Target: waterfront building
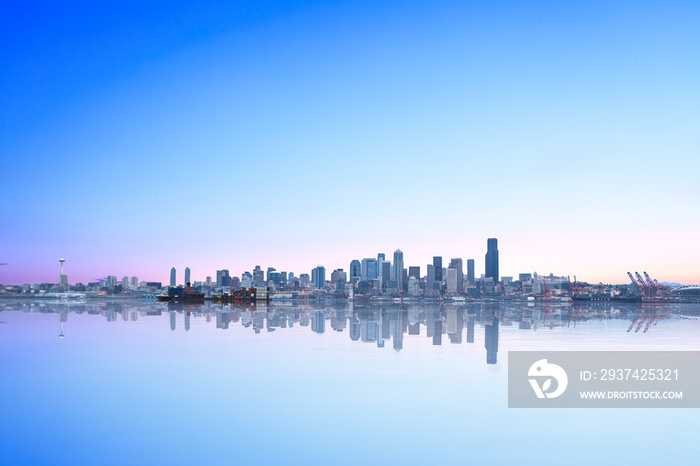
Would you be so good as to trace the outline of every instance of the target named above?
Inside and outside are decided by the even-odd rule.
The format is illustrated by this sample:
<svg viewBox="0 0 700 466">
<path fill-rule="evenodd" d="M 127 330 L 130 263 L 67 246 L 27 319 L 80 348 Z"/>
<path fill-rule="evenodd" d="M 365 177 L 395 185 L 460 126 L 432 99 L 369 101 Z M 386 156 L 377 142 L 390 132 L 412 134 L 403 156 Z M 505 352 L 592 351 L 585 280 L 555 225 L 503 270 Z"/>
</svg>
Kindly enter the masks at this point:
<svg viewBox="0 0 700 466">
<path fill-rule="evenodd" d="M 475 260 L 473 259 L 468 259 L 467 262 L 467 280 L 468 284 L 473 286 L 475 283 Z"/>
<path fill-rule="evenodd" d="M 385 254 L 383 253 L 378 253 L 377 258 L 377 268 L 376 266 L 377 273 L 377 277 L 379 280 L 379 284 L 380 288 L 384 286 L 383 282 L 383 278 L 382 274 L 383 270 L 383 265 L 385 261 Z"/>
<path fill-rule="evenodd" d="M 184 282 L 185 286 L 189 286 L 189 285 L 191 282 L 191 275 L 190 277 L 191 272 L 189 267 L 186 267 L 185 269 L 185 273 Z"/>
<path fill-rule="evenodd" d="M 487 252 L 485 258 L 485 272 L 486 277 L 492 278 L 494 283 L 498 283 L 499 279 L 499 256 L 497 240 L 496 238 L 489 238 L 487 241 Z"/>
<path fill-rule="evenodd" d="M 171 268 L 170 279 L 170 287 L 175 287 L 177 286 L 176 281 L 176 271 L 175 267 L 173 267 Z"/>
<path fill-rule="evenodd" d="M 122 285 L 122 289 L 123 291 L 127 291 L 129 288 L 129 280 L 128 276 L 124 276 L 121 283 Z"/>
</svg>

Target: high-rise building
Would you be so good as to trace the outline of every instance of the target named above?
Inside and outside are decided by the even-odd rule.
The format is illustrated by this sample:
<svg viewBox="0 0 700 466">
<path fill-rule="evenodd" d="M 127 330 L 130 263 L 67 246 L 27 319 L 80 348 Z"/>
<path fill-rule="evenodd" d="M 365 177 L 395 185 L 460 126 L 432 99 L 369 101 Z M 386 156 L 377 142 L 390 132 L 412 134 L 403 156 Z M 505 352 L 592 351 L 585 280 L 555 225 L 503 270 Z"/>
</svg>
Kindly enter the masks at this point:
<svg viewBox="0 0 700 466">
<path fill-rule="evenodd" d="M 377 256 L 377 264 L 376 268 L 377 272 L 377 278 L 379 281 L 380 289 L 382 285 L 382 278 L 383 265 L 385 261 L 385 254 L 383 253 L 378 253 Z"/>
<path fill-rule="evenodd" d="M 176 271 L 175 267 L 173 267 L 171 268 L 170 279 L 170 287 L 175 287 L 177 286 L 176 281 Z"/>
<path fill-rule="evenodd" d="M 185 286 L 189 286 L 189 285 L 191 282 L 191 272 L 189 267 L 186 267 L 185 269 L 185 273 L 184 282 Z"/>
<path fill-rule="evenodd" d="M 346 277 L 346 273 L 341 269 L 337 269 L 332 272 L 331 278 L 331 282 L 337 291 L 342 291 L 345 289 Z"/>
<path fill-rule="evenodd" d="M 487 241 L 487 252 L 485 256 L 485 276 L 493 279 L 494 283 L 499 283 L 499 256 L 497 240 L 496 238 L 489 238 Z"/>
<path fill-rule="evenodd" d="M 211 276 L 207 276 L 206 279 L 205 284 L 207 287 L 211 287 L 212 285 L 212 278 Z"/>
<path fill-rule="evenodd" d="M 426 285 L 428 289 L 432 289 L 433 287 L 433 283 L 435 283 L 435 269 L 434 265 L 430 264 L 427 264 L 426 283 Z"/>
<path fill-rule="evenodd" d="M 361 264 L 359 260 L 352 260 L 350 266 L 350 282 L 354 282 L 355 277 L 358 281 L 361 280 L 362 274 L 362 269 Z"/>
<path fill-rule="evenodd" d="M 446 289 L 448 293 L 459 293 L 458 280 L 458 273 L 456 268 L 451 267 L 447 269 L 446 284 Z"/>
<path fill-rule="evenodd" d="M 381 278 L 381 283 L 382 289 L 386 289 L 388 284 L 391 279 L 391 262 L 389 261 L 383 261 L 382 263 Z"/>
<path fill-rule="evenodd" d="M 457 273 L 457 293 L 461 293 L 464 291 L 463 284 L 464 280 L 463 279 L 463 263 L 461 258 L 452 258 L 448 269 L 451 268 L 456 269 Z"/>
<path fill-rule="evenodd" d="M 230 270 L 224 269 L 220 272 L 222 272 L 221 281 L 221 286 L 230 286 L 230 276 L 229 271 Z"/>
<path fill-rule="evenodd" d="M 475 263 L 474 259 L 468 259 L 467 262 L 467 280 L 470 285 L 474 285 L 475 283 Z"/>
<path fill-rule="evenodd" d="M 362 280 L 372 280 L 377 278 L 377 260 L 372 258 L 363 258 L 361 265 L 361 276 Z"/>
<path fill-rule="evenodd" d="M 122 285 L 122 289 L 123 291 L 127 291 L 129 288 L 129 278 L 128 276 L 124 276 L 121 283 Z"/>
<path fill-rule="evenodd" d="M 138 277 L 134 276 L 133 275 L 130 279 L 130 286 L 135 289 L 138 288 Z"/>
<path fill-rule="evenodd" d="M 314 285 L 316 289 L 323 290 L 325 283 L 325 268 L 321 265 L 313 269 L 312 273 L 314 280 Z"/>
<path fill-rule="evenodd" d="M 414 277 L 419 280 L 420 280 L 420 267 L 418 266 L 409 266 L 408 273 L 408 277 Z"/>
<path fill-rule="evenodd" d="M 433 265 L 435 269 L 435 281 L 441 282 L 443 278 L 442 257 L 440 256 L 434 256 L 433 259 Z"/>
<path fill-rule="evenodd" d="M 405 283 L 404 278 L 403 269 L 404 271 L 403 256 L 403 252 L 398 248 L 394 253 L 393 265 L 395 281 L 397 281 L 399 291 L 401 292 L 404 288 Z"/>
</svg>

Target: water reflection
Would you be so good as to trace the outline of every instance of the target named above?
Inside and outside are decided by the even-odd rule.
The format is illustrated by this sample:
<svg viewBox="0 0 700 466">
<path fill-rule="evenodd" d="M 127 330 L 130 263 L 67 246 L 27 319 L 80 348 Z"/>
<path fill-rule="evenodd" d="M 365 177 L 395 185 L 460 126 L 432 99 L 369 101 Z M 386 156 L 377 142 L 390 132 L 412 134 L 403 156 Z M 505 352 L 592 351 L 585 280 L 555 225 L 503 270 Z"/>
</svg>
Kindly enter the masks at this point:
<svg viewBox="0 0 700 466">
<path fill-rule="evenodd" d="M 700 312 L 700 306 L 684 304 L 635 304 L 624 306 L 613 306 L 606 303 L 566 306 L 524 303 L 485 303 L 456 305 L 439 303 L 399 305 L 356 305 L 352 303 L 340 302 L 324 305 L 300 303 L 248 304 L 240 306 L 206 303 L 199 305 L 179 303 L 89 302 L 49 302 L 42 300 L 0 301 L 0 311 L 59 313 L 59 338 L 66 337 L 69 313 L 101 316 L 108 322 L 117 321 L 121 315 L 122 322 L 138 322 L 140 318 L 158 317 L 168 312 L 170 330 L 190 332 L 192 319 L 200 319 L 207 323 L 214 321 L 216 329 L 227 330 L 233 325 L 252 329 L 256 334 L 299 326 L 308 327 L 313 333 L 323 334 L 328 330 L 347 333 L 353 342 L 375 344 L 379 348 L 384 348 L 390 339 L 393 350 L 402 351 L 405 338 L 427 338 L 436 346 L 447 344 L 474 344 L 477 325 L 483 331 L 486 364 L 498 364 L 499 326 L 514 326 L 523 331 L 560 328 L 574 329 L 581 321 L 619 319 L 630 321 L 627 333 L 645 333 L 666 319 L 697 319 Z M 178 321 L 184 321 L 184 327 L 178 327 Z"/>
</svg>

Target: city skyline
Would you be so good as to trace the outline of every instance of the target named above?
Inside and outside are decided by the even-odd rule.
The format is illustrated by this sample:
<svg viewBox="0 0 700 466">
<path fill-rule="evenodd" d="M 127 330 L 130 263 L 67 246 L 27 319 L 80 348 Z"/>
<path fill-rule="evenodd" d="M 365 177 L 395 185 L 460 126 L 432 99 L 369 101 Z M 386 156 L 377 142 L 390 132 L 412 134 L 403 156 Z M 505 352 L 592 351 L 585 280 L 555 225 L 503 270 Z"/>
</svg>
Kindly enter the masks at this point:
<svg viewBox="0 0 700 466">
<path fill-rule="evenodd" d="M 240 272 L 259 265 L 308 273 L 321 262 L 328 271 L 348 267 L 349 261 L 404 250 L 406 265 L 425 267 L 433 257 L 476 259 L 476 276 L 483 274 L 483 238 L 499 238 L 500 274 L 527 272 L 570 274 L 591 282 L 624 283 L 627 270 L 644 270 L 663 281 L 700 284 L 700 218 L 696 213 L 700 196 L 697 130 L 700 125 L 700 6 L 695 2 L 651 3 L 441 2 L 435 5 L 362 2 L 254 3 L 180 2 L 176 5 L 87 3 L 34 5 L 29 1 L 0 5 L 0 59 L 5 65 L 0 80 L 0 130 L 2 221 L 0 238 L 0 284 L 57 282 L 56 260 L 64 256 L 70 281 L 89 281 L 111 274 L 167 282 L 167 269 L 190 267 L 195 281 L 223 268 Z"/>
</svg>

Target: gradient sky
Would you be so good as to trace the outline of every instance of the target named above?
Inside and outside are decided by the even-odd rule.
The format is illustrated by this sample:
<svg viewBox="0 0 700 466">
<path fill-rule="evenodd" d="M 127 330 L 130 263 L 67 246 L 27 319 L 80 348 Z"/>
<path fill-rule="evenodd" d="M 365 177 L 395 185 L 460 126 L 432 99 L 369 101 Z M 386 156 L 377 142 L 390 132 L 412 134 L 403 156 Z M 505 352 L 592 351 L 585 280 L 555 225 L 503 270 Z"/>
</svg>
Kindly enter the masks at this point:
<svg viewBox="0 0 700 466">
<path fill-rule="evenodd" d="M 70 283 L 115 275 L 167 282 L 170 267 L 190 267 L 195 281 L 226 267 L 236 276 L 258 264 L 301 274 L 319 264 L 348 270 L 350 261 L 403 249 L 406 265 L 420 265 L 422 274 L 433 256 L 475 258 L 477 275 L 483 273 L 487 237 L 498 237 L 503 276 L 532 271 L 577 276 L 580 281 L 625 283 L 627 271 L 644 270 L 660 281 L 700 283 L 700 4 L 696 2 L 192 2 L 5 2 L 0 3 L 0 264 L 0 284 L 58 281 L 58 257 L 64 257 Z"/>
</svg>

